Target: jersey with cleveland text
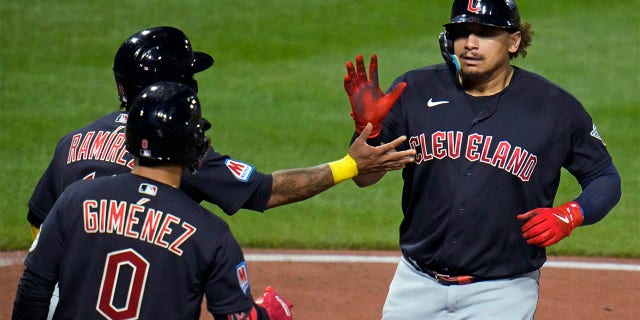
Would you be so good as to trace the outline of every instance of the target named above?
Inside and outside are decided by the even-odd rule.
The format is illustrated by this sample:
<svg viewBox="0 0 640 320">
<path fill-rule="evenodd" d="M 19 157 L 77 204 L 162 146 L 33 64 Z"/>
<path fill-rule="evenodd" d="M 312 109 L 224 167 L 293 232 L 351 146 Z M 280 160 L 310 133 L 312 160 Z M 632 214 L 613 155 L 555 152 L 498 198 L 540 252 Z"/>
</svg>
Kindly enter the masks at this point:
<svg viewBox="0 0 640 320">
<path fill-rule="evenodd" d="M 592 120 L 578 100 L 564 90 L 540 76 L 516 67 L 511 82 L 502 92 L 483 100 L 474 99 L 463 91 L 446 65 L 441 64 L 410 71 L 399 77 L 391 87 L 401 81 L 407 82 L 407 87 L 384 120 L 382 133 L 385 142 L 405 134 L 408 138 L 404 147 L 417 150 L 415 161 L 403 170 L 404 185 L 402 199 L 403 220 L 400 226 L 400 245 L 405 254 L 443 273 L 454 275 L 470 275 L 489 278 L 506 277 L 539 269 L 546 259 L 544 248 L 527 244 L 521 232 L 522 222 L 515 217 L 537 207 L 552 207 L 560 179 L 561 169 L 565 168 L 577 178 L 584 178 L 611 164 L 611 159 Z"/>
</svg>

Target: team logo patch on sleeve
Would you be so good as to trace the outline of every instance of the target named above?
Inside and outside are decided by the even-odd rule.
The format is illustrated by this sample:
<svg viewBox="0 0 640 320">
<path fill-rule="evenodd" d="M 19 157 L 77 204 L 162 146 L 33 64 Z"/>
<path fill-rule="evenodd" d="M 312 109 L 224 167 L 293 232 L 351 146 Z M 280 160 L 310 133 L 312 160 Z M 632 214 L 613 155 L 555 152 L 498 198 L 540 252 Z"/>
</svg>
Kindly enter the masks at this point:
<svg viewBox="0 0 640 320">
<path fill-rule="evenodd" d="M 242 289 L 245 295 L 248 294 L 249 286 L 249 282 L 248 271 L 247 266 L 245 261 L 243 261 L 236 266 L 236 272 L 240 288 Z"/>
<path fill-rule="evenodd" d="M 254 167 L 248 164 L 230 159 L 225 160 L 225 164 L 230 171 L 237 180 L 244 182 L 248 181 L 254 171 Z"/>
<path fill-rule="evenodd" d="M 606 146 L 606 144 L 603 140 L 598 131 L 595 124 L 593 124 L 593 127 L 591 132 L 590 133 L 591 136 L 599 140 Z"/>
</svg>

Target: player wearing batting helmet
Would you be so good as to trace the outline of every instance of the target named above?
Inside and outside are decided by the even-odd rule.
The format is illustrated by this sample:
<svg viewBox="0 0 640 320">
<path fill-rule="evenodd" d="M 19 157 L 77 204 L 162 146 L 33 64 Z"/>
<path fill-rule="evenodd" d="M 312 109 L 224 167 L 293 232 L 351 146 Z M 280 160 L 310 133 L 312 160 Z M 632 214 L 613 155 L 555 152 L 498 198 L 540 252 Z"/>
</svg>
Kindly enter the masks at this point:
<svg viewBox="0 0 640 320">
<path fill-rule="evenodd" d="M 200 103 L 194 91 L 186 85 L 174 82 L 160 82 L 147 87 L 132 104 L 126 129 L 126 146 L 137 160 L 130 173 L 77 182 L 69 186 L 55 203 L 25 261 L 26 269 L 19 283 L 13 313 L 13 319 L 45 319 L 48 312 L 48 299 L 56 282 L 60 284 L 60 299 L 54 318 L 105 319 L 199 319 L 203 296 L 207 296 L 206 307 L 216 319 L 275 320 L 292 319 L 291 304 L 271 288 L 267 288 L 257 304 L 252 298 L 246 264 L 240 247 L 224 221 L 202 207 L 179 188 L 183 169 L 196 170 L 210 143 L 204 133 L 210 126 L 201 116 Z"/>
<path fill-rule="evenodd" d="M 55 200 L 69 184 L 77 180 L 128 172 L 133 165 L 133 157 L 126 149 L 124 143 L 124 132 L 131 100 L 145 87 L 158 81 L 170 81 L 183 83 L 197 92 L 198 88 L 194 75 L 212 66 L 213 58 L 206 53 L 193 51 L 189 40 L 181 30 L 172 27 L 163 26 L 143 30 L 132 35 L 122 44 L 115 56 L 113 69 L 122 110 L 111 113 L 79 129 L 67 134 L 59 141 L 50 164 L 38 183 L 29 202 L 28 221 L 36 228 L 41 224 Z M 350 177 L 341 178 L 341 166 L 323 164 L 315 167 L 276 171 L 270 174 L 259 172 L 250 164 L 230 158 L 211 149 L 205 157 L 203 165 L 195 175 L 186 174 L 181 187 L 197 201 L 204 200 L 217 205 L 227 214 L 233 214 L 242 208 L 261 212 L 270 208 L 306 199 L 319 193 Z M 347 161 L 341 160 L 353 174 L 402 168 L 409 161 L 414 151 L 401 153 L 387 153 L 404 140 L 400 137 L 393 144 L 374 148 L 367 146 L 362 138 L 351 147 Z"/>
<path fill-rule="evenodd" d="M 113 68 L 121 109 L 106 115 L 83 127 L 69 133 L 60 139 L 48 167 L 40 179 L 28 204 L 29 211 L 27 217 L 32 226 L 34 236 L 56 200 L 68 185 L 76 181 L 129 172 L 134 163 L 134 155 L 127 151 L 125 144 L 125 128 L 132 100 L 148 85 L 162 81 L 178 82 L 186 85 L 197 93 L 198 85 L 194 75 L 214 65 L 214 60 L 209 54 L 192 50 L 191 42 L 181 30 L 167 26 L 144 29 L 133 34 L 122 43 L 114 58 Z M 347 156 L 340 160 L 312 167 L 276 171 L 269 174 L 258 171 L 251 164 L 231 158 L 210 148 L 202 161 L 202 165 L 196 174 L 185 172 L 180 187 L 196 201 L 206 201 L 216 205 L 229 215 L 236 213 L 240 208 L 261 212 L 267 209 L 309 198 L 359 173 L 364 174 L 381 170 L 397 170 L 413 160 L 414 150 L 402 152 L 388 152 L 404 141 L 404 136 L 387 145 L 372 147 L 366 144 L 366 133 L 351 146 Z"/>
<path fill-rule="evenodd" d="M 348 62 L 344 82 L 358 133 L 365 123 L 372 122 L 374 131 L 369 137 L 371 145 L 401 135 L 409 137 L 400 149 L 414 149 L 417 153 L 413 163 L 403 168 L 404 185 L 402 199 L 403 220 L 400 225 L 400 245 L 403 257 L 392 280 L 383 310 L 383 319 L 533 319 L 537 307 L 540 269 L 546 260 L 545 248 L 570 235 L 575 228 L 599 222 L 617 203 L 621 195 L 620 177 L 592 119 L 578 100 L 559 86 L 540 76 L 511 64 L 512 59 L 525 55 L 533 35 L 530 23 L 522 22 L 515 2 L 508 0 L 454 0 L 450 17 L 440 38 L 441 51 L 446 63 L 408 71 L 396 79 L 385 95 L 378 86 L 377 57 L 371 56 L 368 79 L 362 56 L 358 55 L 355 64 Z M 575 199 L 554 207 L 562 167 L 572 173 L 583 190 Z M 384 173 L 354 177 L 357 184 L 364 187 L 381 179 Z"/>
</svg>

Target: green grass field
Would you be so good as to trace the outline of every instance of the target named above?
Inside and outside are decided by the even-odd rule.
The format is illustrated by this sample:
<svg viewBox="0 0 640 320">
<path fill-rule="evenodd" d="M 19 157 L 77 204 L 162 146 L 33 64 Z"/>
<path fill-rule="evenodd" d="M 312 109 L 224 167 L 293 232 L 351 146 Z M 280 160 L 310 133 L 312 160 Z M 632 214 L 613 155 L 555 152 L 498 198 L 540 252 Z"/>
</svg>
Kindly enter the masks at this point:
<svg viewBox="0 0 640 320">
<path fill-rule="evenodd" d="M 379 55 L 381 84 L 385 89 L 395 77 L 410 69 L 441 62 L 437 37 L 449 15 L 450 1 L 338 1 L 334 0 L 210 1 L 49 1 L 37 0 L 29 1 L 3 1 L 0 8 L 0 250 L 25 249 L 31 244 L 25 206 L 37 181 L 47 165 L 59 136 L 117 108 L 117 97 L 111 69 L 113 56 L 121 42 L 130 34 L 147 26 L 168 25 L 179 27 L 189 35 L 195 49 L 212 53 L 216 65 L 197 76 L 206 117 L 214 124 L 210 134 L 216 149 L 237 159 L 252 163 L 261 171 L 311 166 L 337 159 L 345 154 L 353 125 L 342 83 L 346 60 L 353 60 L 357 53 Z M 544 75 L 578 97 L 593 117 L 623 178 L 623 197 L 615 209 L 599 224 L 578 229 L 571 237 L 548 250 L 552 254 L 640 257 L 640 135 L 637 128 L 640 123 L 640 1 L 549 0 L 519 1 L 521 16 L 533 24 L 536 35 L 527 58 L 515 60 L 514 64 Z M 270 210 L 263 214 L 242 211 L 226 219 L 243 246 L 270 247 L 352 249 L 397 249 L 400 208 L 401 178 L 396 171 L 372 187 L 361 189 L 350 181 L 304 202 Z M 579 186 L 568 174 L 563 179 L 557 201 L 562 203 L 578 195 Z M 206 206 L 217 212 L 222 212 L 211 204 Z"/>
</svg>

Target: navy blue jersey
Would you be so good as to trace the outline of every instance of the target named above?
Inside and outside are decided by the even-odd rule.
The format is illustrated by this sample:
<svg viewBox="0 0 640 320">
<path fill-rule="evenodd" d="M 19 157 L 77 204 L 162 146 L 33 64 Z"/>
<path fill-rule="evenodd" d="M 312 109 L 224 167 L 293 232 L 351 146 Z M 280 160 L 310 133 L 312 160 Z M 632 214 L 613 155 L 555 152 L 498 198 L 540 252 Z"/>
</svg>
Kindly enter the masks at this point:
<svg viewBox="0 0 640 320">
<path fill-rule="evenodd" d="M 51 161 L 36 187 L 29 202 L 29 221 L 37 227 L 44 219 L 56 200 L 68 185 L 78 180 L 129 172 L 133 165 L 133 157 L 125 148 L 125 129 L 127 117 L 127 112 L 113 112 L 79 129 L 65 135 L 58 143 Z M 249 164 L 234 160 L 228 156 L 220 154 L 210 148 L 203 165 L 196 175 L 186 171 L 183 176 L 182 188 L 197 201 L 205 201 L 218 205 L 226 214 L 232 214 L 243 208 L 259 211 L 264 211 L 270 195 L 271 185 L 271 176 L 257 171 Z"/>
<path fill-rule="evenodd" d="M 129 173 L 73 183 L 61 195 L 43 224 L 40 233 L 25 261 L 27 271 L 21 281 L 21 285 L 45 280 L 48 286 L 40 292 L 30 292 L 30 296 L 51 295 L 55 283 L 59 280 L 60 298 L 54 318 L 73 319 L 131 318 L 162 319 L 199 319 L 203 295 L 207 297 L 207 307 L 212 314 L 223 315 L 250 310 L 253 306 L 245 260 L 241 249 L 223 220 L 203 208 L 181 190 Z M 43 279 L 33 278 L 34 273 Z"/>
<path fill-rule="evenodd" d="M 400 226 L 400 245 L 406 254 L 443 273 L 471 275 L 482 277 L 503 277 L 532 271 L 542 266 L 546 258 L 544 248 L 526 244 L 517 215 L 538 207 L 552 207 L 563 167 L 580 180 L 613 163 L 590 117 L 578 100 L 561 88 L 536 74 L 517 68 L 509 85 L 496 96 L 475 100 L 463 91 L 446 65 L 441 64 L 410 71 L 399 77 L 391 87 L 401 81 L 407 82 L 408 86 L 383 122 L 382 139 L 387 142 L 401 135 L 408 136 L 405 147 L 417 150 L 416 161 L 403 170 L 404 185 L 402 199 L 403 220 Z"/>
</svg>

